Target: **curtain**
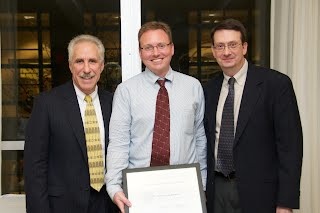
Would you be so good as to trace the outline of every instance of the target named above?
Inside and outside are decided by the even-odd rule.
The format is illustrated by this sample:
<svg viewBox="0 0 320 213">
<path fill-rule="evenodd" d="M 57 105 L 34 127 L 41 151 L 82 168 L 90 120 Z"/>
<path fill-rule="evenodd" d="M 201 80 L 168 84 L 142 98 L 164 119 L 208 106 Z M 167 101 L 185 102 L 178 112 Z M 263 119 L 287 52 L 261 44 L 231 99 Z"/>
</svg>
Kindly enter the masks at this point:
<svg viewBox="0 0 320 213">
<path fill-rule="evenodd" d="M 320 151 L 320 113 L 317 112 L 320 107 L 320 17 L 320 0 L 271 0 L 271 34 L 270 67 L 286 74 L 292 79 L 296 94 L 299 107 L 303 131 L 304 145 L 300 201 L 300 210 L 295 210 L 294 213 L 320 213 L 320 159 L 319 155 Z"/>
</svg>

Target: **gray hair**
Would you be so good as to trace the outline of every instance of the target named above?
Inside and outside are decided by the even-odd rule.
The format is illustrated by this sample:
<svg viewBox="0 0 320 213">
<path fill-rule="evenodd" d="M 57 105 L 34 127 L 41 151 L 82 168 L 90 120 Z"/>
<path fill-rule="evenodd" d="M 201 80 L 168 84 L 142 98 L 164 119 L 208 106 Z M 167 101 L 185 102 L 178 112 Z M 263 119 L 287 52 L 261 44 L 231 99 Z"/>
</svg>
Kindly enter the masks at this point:
<svg viewBox="0 0 320 213">
<path fill-rule="evenodd" d="M 69 62 L 70 62 L 73 56 L 74 52 L 74 46 L 77 44 L 85 41 L 86 42 L 90 42 L 96 45 L 98 49 L 99 56 L 101 61 L 105 61 L 104 60 L 105 49 L 103 44 L 100 39 L 92 35 L 84 34 L 82 34 L 75 37 L 69 42 L 68 47 L 68 58 Z"/>
</svg>

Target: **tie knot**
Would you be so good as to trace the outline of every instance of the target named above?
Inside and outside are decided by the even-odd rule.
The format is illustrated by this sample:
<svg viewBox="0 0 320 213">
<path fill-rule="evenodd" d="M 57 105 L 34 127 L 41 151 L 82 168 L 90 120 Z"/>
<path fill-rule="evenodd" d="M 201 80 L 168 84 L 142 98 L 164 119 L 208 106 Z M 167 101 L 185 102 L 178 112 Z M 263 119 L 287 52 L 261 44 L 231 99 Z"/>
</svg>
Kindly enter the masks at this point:
<svg viewBox="0 0 320 213">
<path fill-rule="evenodd" d="M 91 103 L 92 101 L 92 99 L 90 95 L 86 95 L 84 99 L 87 103 Z"/>
<path fill-rule="evenodd" d="M 233 86 L 235 82 L 235 78 L 234 77 L 230 77 L 232 78 L 229 78 L 228 83 L 230 86 Z"/>
<path fill-rule="evenodd" d="M 165 79 L 163 80 L 157 80 L 157 83 L 161 86 L 159 87 L 164 87 L 165 83 Z"/>
</svg>

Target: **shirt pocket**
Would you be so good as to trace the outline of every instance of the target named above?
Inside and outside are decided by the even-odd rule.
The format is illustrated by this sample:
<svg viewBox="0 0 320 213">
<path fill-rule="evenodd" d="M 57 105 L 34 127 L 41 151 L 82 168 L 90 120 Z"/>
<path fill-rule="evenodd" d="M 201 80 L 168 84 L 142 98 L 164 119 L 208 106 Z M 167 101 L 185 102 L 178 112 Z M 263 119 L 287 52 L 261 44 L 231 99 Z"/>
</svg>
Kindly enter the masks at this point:
<svg viewBox="0 0 320 213">
<path fill-rule="evenodd" d="M 177 122 L 179 123 L 180 129 L 182 132 L 187 134 L 190 135 L 194 133 L 195 117 L 194 110 L 191 108 L 183 108 L 179 113 Z"/>
</svg>

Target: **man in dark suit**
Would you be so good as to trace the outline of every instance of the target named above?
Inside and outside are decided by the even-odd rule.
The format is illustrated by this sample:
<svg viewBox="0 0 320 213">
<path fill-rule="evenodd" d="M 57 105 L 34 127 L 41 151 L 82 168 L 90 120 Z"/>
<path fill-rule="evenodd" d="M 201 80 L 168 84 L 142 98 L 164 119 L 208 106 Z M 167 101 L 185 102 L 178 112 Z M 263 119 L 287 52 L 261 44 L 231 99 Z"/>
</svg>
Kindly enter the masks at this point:
<svg viewBox="0 0 320 213">
<path fill-rule="evenodd" d="M 42 93 L 35 99 L 33 110 L 26 129 L 26 136 L 24 157 L 26 204 L 28 213 L 108 213 L 113 212 L 114 205 L 108 195 L 104 184 L 105 162 L 105 150 L 108 144 L 108 129 L 112 103 L 112 94 L 97 87 L 97 83 L 104 68 L 104 46 L 98 38 L 90 35 L 79 35 L 71 40 L 68 47 L 69 59 L 69 65 L 72 75 L 72 80 L 47 92 Z M 87 124 L 85 118 L 86 105 L 85 96 L 90 96 L 96 116 L 96 122 L 99 127 L 96 135 L 100 138 L 97 144 L 100 163 L 100 179 L 94 183 L 100 184 L 96 190 L 92 186 L 93 179 L 89 172 L 87 145 L 86 135 L 88 131 L 83 127 Z"/>
<path fill-rule="evenodd" d="M 223 72 L 219 74 L 208 82 L 205 88 L 206 107 L 205 112 L 205 126 L 208 143 L 207 153 L 208 173 L 206 192 L 208 212 L 219 213 L 291 213 L 293 208 L 299 208 L 300 181 L 302 160 L 302 130 L 297 103 L 291 80 L 285 75 L 277 71 L 249 64 L 245 58 L 247 52 L 246 31 L 242 23 L 233 19 L 227 19 L 217 24 L 211 33 L 213 55 Z M 224 105 L 228 95 L 233 96 L 232 114 L 231 133 L 228 137 L 219 133 L 225 132 L 224 128 L 229 128 L 224 123 L 227 119 L 222 119 L 225 112 Z M 232 137 L 229 157 L 222 154 L 229 149 L 225 142 Z M 228 85 L 228 81 L 233 77 L 233 82 Z M 233 84 L 233 89 L 228 88 Z"/>
</svg>

